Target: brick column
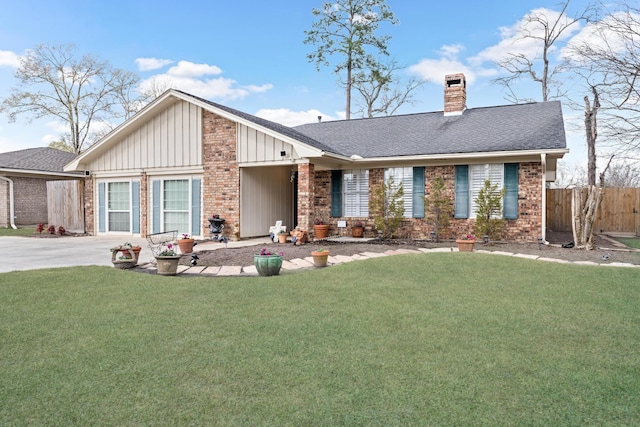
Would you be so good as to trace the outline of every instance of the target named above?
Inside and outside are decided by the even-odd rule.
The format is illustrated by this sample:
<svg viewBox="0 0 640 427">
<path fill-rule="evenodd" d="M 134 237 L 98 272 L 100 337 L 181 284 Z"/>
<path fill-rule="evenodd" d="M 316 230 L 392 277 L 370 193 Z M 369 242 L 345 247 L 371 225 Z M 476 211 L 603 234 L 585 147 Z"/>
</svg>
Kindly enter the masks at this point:
<svg viewBox="0 0 640 427">
<path fill-rule="evenodd" d="M 202 190 L 203 198 L 202 221 L 201 225 L 207 234 L 209 224 L 207 219 L 216 213 L 226 220 L 224 234 L 228 237 L 233 237 L 234 224 L 240 223 L 240 175 L 237 160 L 237 126 L 235 122 L 225 119 L 210 112 L 203 110 L 203 166 L 204 172 Z"/>
<path fill-rule="evenodd" d="M 94 220 L 95 216 L 94 207 L 94 180 L 92 176 L 85 178 L 84 183 L 84 208 L 85 228 L 85 232 L 92 235 L 96 235 L 97 231 Z"/>
<path fill-rule="evenodd" d="M 141 222 L 140 227 L 141 237 L 145 237 L 149 234 L 148 225 L 148 180 L 147 173 L 143 171 L 140 177 L 140 206 Z"/>
<path fill-rule="evenodd" d="M 315 176 L 315 172 L 314 165 L 309 163 L 298 165 L 298 215 L 297 222 L 300 227 L 308 231 L 312 230 L 313 224 L 313 202 L 315 198 L 315 188 L 314 184 Z"/>
</svg>

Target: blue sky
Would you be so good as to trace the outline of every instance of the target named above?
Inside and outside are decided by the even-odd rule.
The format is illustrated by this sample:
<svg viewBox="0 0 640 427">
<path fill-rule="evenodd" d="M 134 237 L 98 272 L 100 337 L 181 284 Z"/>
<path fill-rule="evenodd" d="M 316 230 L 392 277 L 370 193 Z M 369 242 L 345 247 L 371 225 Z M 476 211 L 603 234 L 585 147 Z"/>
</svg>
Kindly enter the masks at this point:
<svg viewBox="0 0 640 427">
<path fill-rule="evenodd" d="M 272 1 L 234 0 L 130 1 L 16 0 L 0 0 L 0 98 L 6 97 L 17 82 L 13 77 L 17 58 L 30 48 L 41 43 L 76 44 L 80 53 L 90 53 L 110 62 L 113 66 L 136 72 L 143 81 L 158 75 L 170 76 L 180 82 L 180 89 L 252 114 L 291 125 L 312 121 L 320 114 L 325 120 L 342 118 L 344 114 L 344 94 L 337 86 L 331 68 L 316 69 L 305 57 L 314 47 L 303 44 L 304 34 L 314 20 L 310 10 L 321 5 L 321 0 Z M 465 72 L 468 82 L 467 104 L 469 108 L 507 104 L 503 87 L 491 83 L 498 70 L 490 60 L 504 52 L 514 27 L 531 10 L 542 8 L 555 9 L 558 1 L 465 1 L 452 3 L 426 1 L 386 0 L 400 22 L 396 26 L 383 25 L 378 32 L 390 35 L 389 52 L 409 73 L 427 82 L 416 94 L 417 104 L 404 106 L 399 113 L 442 110 L 444 73 Z M 0 152 L 45 146 L 58 134 L 53 119 L 42 119 L 29 124 L 25 116 L 9 124 L 6 116 L 0 116 Z M 581 163 L 586 160 L 584 136 L 569 123 L 581 115 L 565 110 L 565 120 L 571 154 L 565 158 L 570 162 Z M 587 2 L 573 0 L 570 11 L 584 7 Z M 531 96 L 540 98 L 536 91 Z"/>
</svg>

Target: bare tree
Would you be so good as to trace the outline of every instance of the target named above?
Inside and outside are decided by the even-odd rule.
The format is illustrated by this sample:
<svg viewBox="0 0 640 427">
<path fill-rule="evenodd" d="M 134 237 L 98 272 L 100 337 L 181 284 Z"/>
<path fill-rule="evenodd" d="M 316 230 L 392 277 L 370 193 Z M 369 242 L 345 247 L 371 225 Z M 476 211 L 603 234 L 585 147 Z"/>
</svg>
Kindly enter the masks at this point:
<svg viewBox="0 0 640 427">
<path fill-rule="evenodd" d="M 588 174 L 588 186 L 586 191 L 574 190 L 573 195 L 572 209 L 573 215 L 573 235 L 576 248 L 591 250 L 595 248 L 593 230 L 593 226 L 602 196 L 602 188 L 596 184 L 596 152 L 595 148 L 598 135 L 597 128 L 597 116 L 600 105 L 598 90 L 595 86 L 592 86 L 593 102 L 590 102 L 588 95 L 584 97 L 585 109 L 585 119 L 584 119 L 588 153 L 588 162 L 587 166 Z"/>
<path fill-rule="evenodd" d="M 611 145 L 618 154 L 640 151 L 640 8 L 631 6 L 628 2 L 623 2 L 618 11 L 607 11 L 604 18 L 589 25 L 582 37 L 572 43 L 568 51 L 573 66 L 588 70 L 591 81 L 597 81 L 602 105 L 601 133 L 607 144 Z"/>
<path fill-rule="evenodd" d="M 355 75 L 353 81 L 353 88 L 361 95 L 356 98 L 357 112 L 363 117 L 392 116 L 402 105 L 407 104 L 413 105 L 416 101 L 413 96 L 415 91 L 425 83 L 414 77 L 410 77 L 404 81 L 397 77 L 397 72 L 402 70 L 394 60 L 386 64 L 380 64 L 379 68 L 360 72 Z"/>
<path fill-rule="evenodd" d="M 601 175 L 603 175 L 603 179 L 601 183 L 601 187 L 634 188 L 640 187 L 640 168 L 637 163 L 623 162 L 617 162 L 611 167 L 607 168 Z"/>
<path fill-rule="evenodd" d="M 324 2 L 321 8 L 312 10 L 313 15 L 319 19 L 312 24 L 312 30 L 305 31 L 306 37 L 303 43 L 315 45 L 317 50 L 307 55 L 308 61 L 315 63 L 317 71 L 321 66 L 330 66 L 329 57 L 334 56 L 340 57 L 335 66 L 334 71 L 339 77 L 342 72 L 346 73 L 345 77 L 339 80 L 344 83 L 346 99 L 345 113 L 347 121 L 351 114 L 351 96 L 354 74 L 357 70 L 378 69 L 378 55 L 388 56 L 387 47 L 388 35 L 376 36 L 376 31 L 381 23 L 387 22 L 393 24 L 397 23 L 395 16 L 384 0 L 337 0 L 330 2 Z"/>
<path fill-rule="evenodd" d="M 129 99 L 130 92 L 137 82 L 137 76 L 124 70 L 111 67 L 109 63 L 98 59 L 91 55 L 84 55 L 78 58 L 77 49 L 72 45 L 53 45 L 43 44 L 36 47 L 20 59 L 20 65 L 16 72 L 19 84 L 11 90 L 11 95 L 0 103 L 0 111 L 6 113 L 11 121 L 15 121 L 18 115 L 27 114 L 30 120 L 50 116 L 55 117 L 65 123 L 69 130 L 68 134 L 63 136 L 62 141 L 68 144 L 71 151 L 78 153 L 96 140 L 93 125 L 97 122 L 106 122 L 110 119 L 125 116 L 131 113 L 128 107 L 122 108 L 122 102 Z"/>
<path fill-rule="evenodd" d="M 414 91 L 424 84 L 415 77 L 411 77 L 404 81 L 397 77 L 397 72 L 401 70 L 395 61 L 392 61 L 387 64 L 382 65 L 377 69 L 373 69 L 369 71 L 361 71 L 355 75 L 352 85 L 356 90 L 360 96 L 356 98 L 357 112 L 364 117 L 389 116 L 394 114 L 402 105 L 407 104 L 413 105 L 416 101 L 413 97 Z"/>
<path fill-rule="evenodd" d="M 522 20 L 521 37 L 515 40 L 520 45 L 528 47 L 532 44 L 537 48 L 535 53 L 518 51 L 519 47 L 514 45 L 514 50 L 508 54 L 507 58 L 497 63 L 508 75 L 494 79 L 494 82 L 504 85 L 508 92 L 507 99 L 514 103 L 534 101 L 519 96 L 513 86 L 518 80 L 529 79 L 540 86 L 541 100 L 546 102 L 550 99 L 562 96 L 557 76 L 564 70 L 563 61 L 552 64 L 551 53 L 561 39 L 581 22 L 588 20 L 592 8 L 588 7 L 573 17 L 568 17 L 566 13 L 571 0 L 567 0 L 560 4 L 561 10 L 556 16 L 546 13 L 542 10 L 534 10 Z"/>
<path fill-rule="evenodd" d="M 144 81 L 141 85 L 141 97 L 144 103 L 147 103 L 152 101 L 161 95 L 166 91 L 176 87 L 173 83 L 172 79 L 164 75 L 156 75 Z"/>
</svg>

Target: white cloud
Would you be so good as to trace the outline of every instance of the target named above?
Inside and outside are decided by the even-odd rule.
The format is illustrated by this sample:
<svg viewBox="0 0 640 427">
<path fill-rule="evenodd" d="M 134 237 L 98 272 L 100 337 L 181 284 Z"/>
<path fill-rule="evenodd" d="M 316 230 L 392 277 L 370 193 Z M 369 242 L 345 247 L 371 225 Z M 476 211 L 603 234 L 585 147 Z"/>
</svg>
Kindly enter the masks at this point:
<svg viewBox="0 0 640 427">
<path fill-rule="evenodd" d="M 140 82 L 140 91 L 144 92 L 154 86 L 154 79 L 161 79 L 164 88 L 175 88 L 208 99 L 234 100 L 243 98 L 253 93 L 263 93 L 273 88 L 273 85 L 269 84 L 259 85 L 237 86 L 235 81 L 231 79 L 221 77 L 210 79 L 201 79 L 185 77 L 176 77 L 166 74 L 153 76 Z"/>
<path fill-rule="evenodd" d="M 286 109 L 261 109 L 254 115 L 287 126 L 295 126 L 318 121 L 318 117 L 321 116 L 323 121 L 328 121 L 335 120 L 335 118 L 324 114 L 319 111 L 314 109 L 306 111 L 293 111 Z"/>
<path fill-rule="evenodd" d="M 469 83 L 474 83 L 477 72 L 462 62 L 457 57 L 464 49 L 463 45 L 456 44 L 442 46 L 438 52 L 439 58 L 435 59 L 426 58 L 421 60 L 416 64 L 408 67 L 408 72 L 419 77 L 423 80 L 439 84 L 443 84 L 445 75 L 456 73 L 464 73 L 466 78 Z"/>
<path fill-rule="evenodd" d="M 625 41 L 619 34 L 611 29 L 613 27 L 619 27 L 621 22 L 633 29 L 633 34 L 640 34 L 640 15 L 636 14 L 628 14 L 620 12 L 606 17 L 602 20 L 597 22 L 588 24 L 575 35 L 560 52 L 560 56 L 565 59 L 575 58 L 574 49 L 579 51 L 581 46 L 588 46 L 595 51 L 610 51 L 613 53 L 623 53 L 627 48 Z"/>
<path fill-rule="evenodd" d="M 147 71 L 156 70 L 162 68 L 167 65 L 172 64 L 174 61 L 166 59 L 150 58 L 137 58 L 135 61 L 139 71 Z"/>
<path fill-rule="evenodd" d="M 528 58 L 538 57 L 542 52 L 541 38 L 544 38 L 545 30 L 544 22 L 551 24 L 559 20 L 559 28 L 568 25 L 572 19 L 565 15 L 561 16 L 559 12 L 544 8 L 539 8 L 531 11 L 512 26 L 499 28 L 501 39 L 498 44 L 488 47 L 468 60 L 473 66 L 479 66 L 483 63 L 488 62 L 497 63 L 506 59 L 512 54 L 521 54 Z M 579 23 L 575 23 L 566 29 L 558 38 L 558 42 L 563 42 L 568 40 L 581 29 Z"/>
<path fill-rule="evenodd" d="M 15 68 L 19 67 L 20 63 L 19 60 L 19 56 L 13 52 L 0 50 L 0 66 L 6 66 Z"/>
<path fill-rule="evenodd" d="M 177 65 L 170 68 L 167 72 L 168 75 L 178 78 L 185 77 L 197 77 L 207 75 L 217 75 L 222 74 L 222 70 L 218 67 L 214 65 L 202 64 L 197 64 L 187 61 L 179 61 Z"/>
</svg>

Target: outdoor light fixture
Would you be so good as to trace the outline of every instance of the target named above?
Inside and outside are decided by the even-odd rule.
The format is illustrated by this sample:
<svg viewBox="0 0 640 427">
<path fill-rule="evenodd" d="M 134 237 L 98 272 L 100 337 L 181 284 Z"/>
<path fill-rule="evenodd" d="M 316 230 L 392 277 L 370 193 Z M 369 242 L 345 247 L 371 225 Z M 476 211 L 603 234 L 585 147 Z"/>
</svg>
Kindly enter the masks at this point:
<svg viewBox="0 0 640 427">
<path fill-rule="evenodd" d="M 489 242 L 489 237 L 488 235 L 484 235 L 483 237 L 483 241 L 485 245 Z"/>
<path fill-rule="evenodd" d="M 544 238 L 540 237 L 536 240 L 538 240 L 539 249 L 540 251 L 543 243 L 543 239 Z"/>
<path fill-rule="evenodd" d="M 430 234 L 430 239 L 431 241 L 435 241 L 436 236 L 436 232 L 435 231 L 431 231 Z"/>
</svg>

